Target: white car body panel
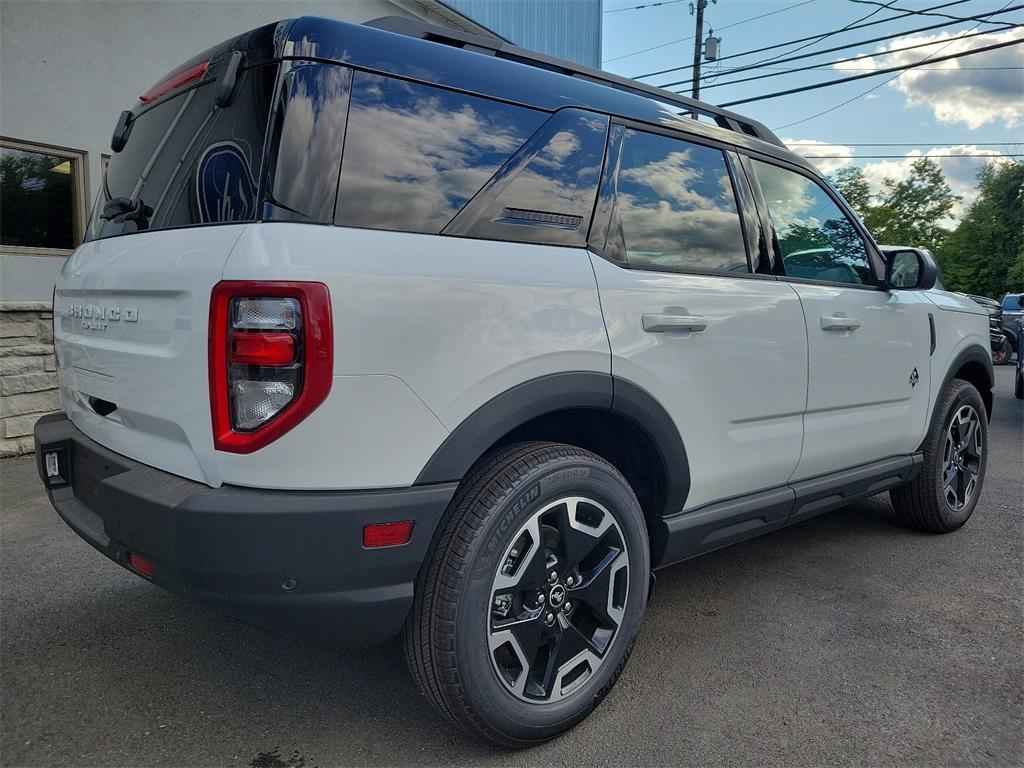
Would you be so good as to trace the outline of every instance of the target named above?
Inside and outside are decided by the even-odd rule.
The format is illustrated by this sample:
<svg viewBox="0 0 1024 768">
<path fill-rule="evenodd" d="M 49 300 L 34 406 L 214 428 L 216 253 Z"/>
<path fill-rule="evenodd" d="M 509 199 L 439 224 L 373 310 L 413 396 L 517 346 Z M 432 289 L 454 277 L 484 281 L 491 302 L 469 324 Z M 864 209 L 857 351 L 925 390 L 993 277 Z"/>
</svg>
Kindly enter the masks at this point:
<svg viewBox="0 0 1024 768">
<path fill-rule="evenodd" d="M 807 340 L 799 297 L 790 285 L 775 280 L 679 274 L 624 269 L 595 256 L 593 260 L 612 347 L 612 372 L 649 392 L 665 407 L 681 434 L 690 467 L 691 485 L 685 508 L 690 509 L 722 499 L 785 484 L 796 467 L 800 454 L 807 379 Z M 678 314 L 700 316 L 708 320 L 706 331 L 646 333 L 641 322 L 643 313 L 664 313 L 668 307 Z"/>
<path fill-rule="evenodd" d="M 213 450 L 207 355 L 210 292 L 221 276 L 228 254 L 246 226 L 231 225 L 140 233 L 89 242 L 79 247 L 65 264 L 55 292 L 54 327 L 60 393 L 66 414 L 83 433 L 111 450 L 179 476 L 216 485 L 220 482 Z M 116 403 L 117 411 L 103 417 L 88 406 L 89 396 Z M 129 321 L 128 311 L 137 311 L 137 320 Z"/>
<path fill-rule="evenodd" d="M 912 453 L 923 439 L 927 424 L 931 370 L 929 363 L 930 334 L 928 318 L 929 302 L 915 291 L 887 291 L 793 282 L 805 311 L 810 364 L 803 453 L 793 479 L 797 481 L 887 457 Z M 826 330 L 821 326 L 834 316 L 862 323 L 854 330 Z M 918 377 L 916 385 L 910 383 L 914 369 Z"/>
</svg>

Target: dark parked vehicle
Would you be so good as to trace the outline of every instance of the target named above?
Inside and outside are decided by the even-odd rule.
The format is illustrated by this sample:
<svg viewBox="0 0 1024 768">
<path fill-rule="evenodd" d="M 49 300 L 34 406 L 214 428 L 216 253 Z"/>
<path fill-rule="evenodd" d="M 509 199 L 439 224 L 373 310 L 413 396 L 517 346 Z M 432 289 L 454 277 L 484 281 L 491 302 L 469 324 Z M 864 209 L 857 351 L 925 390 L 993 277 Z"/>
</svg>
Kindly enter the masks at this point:
<svg viewBox="0 0 1024 768">
<path fill-rule="evenodd" d="M 990 335 L 993 363 L 997 365 L 1007 364 L 1011 362 L 1014 354 L 1019 347 L 1017 340 L 1016 323 L 1011 321 L 1008 325 L 1005 319 L 1005 307 L 995 300 L 986 297 L 968 294 L 962 294 L 985 308 L 989 315 Z"/>
</svg>

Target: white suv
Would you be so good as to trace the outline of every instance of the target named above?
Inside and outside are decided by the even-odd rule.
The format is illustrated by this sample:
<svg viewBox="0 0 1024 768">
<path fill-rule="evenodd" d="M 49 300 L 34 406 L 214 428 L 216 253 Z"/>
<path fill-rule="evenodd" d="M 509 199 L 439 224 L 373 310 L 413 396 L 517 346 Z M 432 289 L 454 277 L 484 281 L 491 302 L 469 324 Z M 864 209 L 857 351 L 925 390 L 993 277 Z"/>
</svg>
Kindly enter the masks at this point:
<svg viewBox="0 0 1024 768">
<path fill-rule="evenodd" d="M 518 746 L 552 737 L 584 719 L 616 681 L 638 633 L 654 570 L 889 489 L 897 513 L 928 531 L 953 531 L 972 515 L 984 478 L 992 380 L 986 314 L 968 299 L 933 289 L 936 269 L 927 254 L 907 248 L 883 255 L 840 196 L 761 124 L 701 102 L 487 40 L 390 18 L 365 26 L 301 17 L 253 31 L 186 62 L 121 115 L 87 241 L 68 259 L 54 296 L 56 348 L 64 413 L 42 419 L 36 428 L 40 474 L 59 513 L 87 542 L 142 577 L 253 623 L 358 643 L 378 642 L 403 632 L 410 667 L 422 691 L 444 715 L 487 740 Z"/>
</svg>

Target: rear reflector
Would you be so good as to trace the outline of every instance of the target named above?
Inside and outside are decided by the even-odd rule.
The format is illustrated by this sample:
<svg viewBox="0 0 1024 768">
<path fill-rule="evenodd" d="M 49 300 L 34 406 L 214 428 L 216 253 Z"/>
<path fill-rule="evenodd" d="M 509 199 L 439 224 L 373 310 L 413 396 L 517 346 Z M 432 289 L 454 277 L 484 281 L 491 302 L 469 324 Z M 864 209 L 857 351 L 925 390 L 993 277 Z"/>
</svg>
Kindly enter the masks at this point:
<svg viewBox="0 0 1024 768">
<path fill-rule="evenodd" d="M 154 86 L 139 98 L 142 103 L 147 105 L 172 92 L 181 88 L 190 83 L 200 79 L 205 75 L 209 68 L 210 62 L 205 61 L 164 80 Z"/>
<path fill-rule="evenodd" d="M 415 521 L 407 520 L 405 521 L 366 525 L 363 529 L 363 548 L 372 548 L 396 546 L 407 544 L 410 540 Z"/>
<path fill-rule="evenodd" d="M 134 553 L 129 553 L 129 564 L 131 568 L 141 575 L 147 578 L 152 578 L 153 574 L 153 566 L 149 561 Z"/>
</svg>

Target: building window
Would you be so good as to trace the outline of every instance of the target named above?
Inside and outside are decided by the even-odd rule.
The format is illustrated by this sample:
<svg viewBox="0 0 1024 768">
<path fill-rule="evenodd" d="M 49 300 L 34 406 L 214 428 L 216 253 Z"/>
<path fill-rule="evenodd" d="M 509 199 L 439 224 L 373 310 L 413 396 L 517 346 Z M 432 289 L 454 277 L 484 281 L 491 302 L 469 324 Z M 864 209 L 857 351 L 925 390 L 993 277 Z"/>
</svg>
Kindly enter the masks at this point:
<svg viewBox="0 0 1024 768">
<path fill-rule="evenodd" d="M 80 243 L 84 232 L 87 204 L 86 156 L 83 152 L 34 144 L 2 138 L 0 142 L 0 208 L 3 212 L 0 222 L 0 247 L 4 252 L 44 255 L 66 255 Z"/>
</svg>

